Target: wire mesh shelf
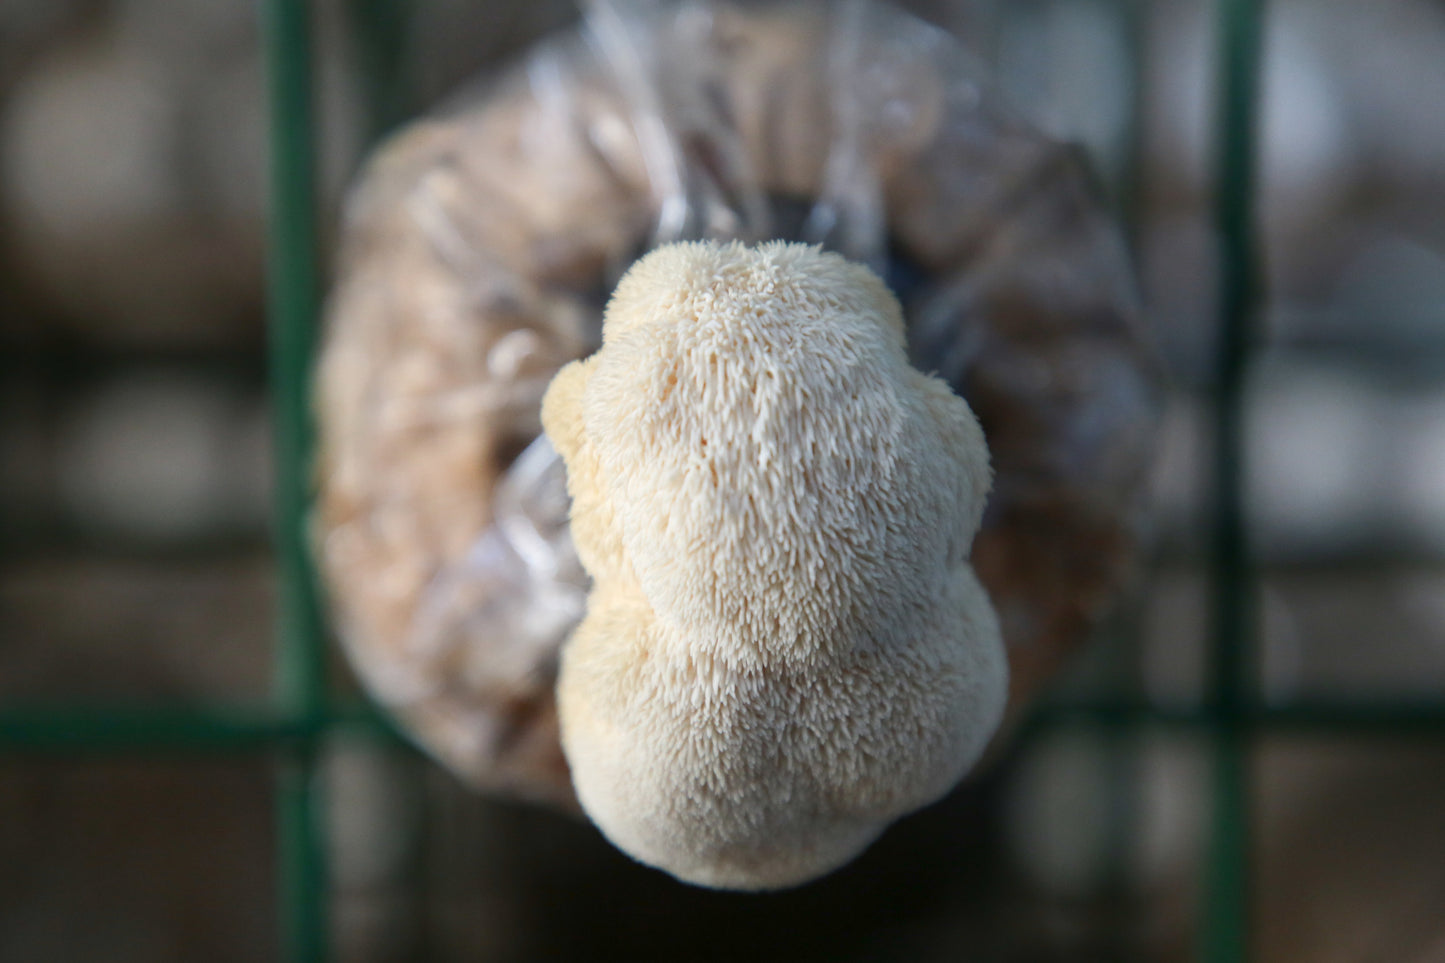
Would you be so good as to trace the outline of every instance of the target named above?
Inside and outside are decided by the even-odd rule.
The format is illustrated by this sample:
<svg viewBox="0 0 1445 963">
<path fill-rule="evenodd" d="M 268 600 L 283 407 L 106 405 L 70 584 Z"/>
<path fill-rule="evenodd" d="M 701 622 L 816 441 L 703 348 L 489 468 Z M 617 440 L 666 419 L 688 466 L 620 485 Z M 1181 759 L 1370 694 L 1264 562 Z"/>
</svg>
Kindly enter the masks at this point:
<svg viewBox="0 0 1445 963">
<path fill-rule="evenodd" d="M 326 829 L 318 759 L 327 740 L 347 733 L 393 741 L 399 737 L 372 708 L 337 703 L 328 684 L 326 628 L 306 543 L 311 440 L 309 381 L 321 287 L 313 115 L 312 10 L 306 0 L 266 0 L 264 7 L 271 119 L 270 330 L 269 365 L 275 424 L 274 543 L 281 589 L 273 701 L 261 705 L 139 708 L 0 706 L 0 752 L 54 754 L 194 752 L 268 753 L 275 758 L 279 891 L 285 958 L 301 963 L 329 957 Z M 1173 709 L 1142 702 L 1052 702 L 1040 708 L 1030 726 L 1086 724 L 1120 728 L 1185 727 L 1205 735 L 1211 745 L 1214 802 L 1197 955 L 1208 963 L 1246 961 L 1251 931 L 1251 751 L 1261 732 L 1298 731 L 1445 738 L 1445 700 L 1371 702 L 1311 701 L 1263 704 L 1252 695 L 1257 574 L 1250 557 L 1243 488 L 1245 384 L 1255 344 L 1251 336 L 1261 293 L 1256 224 L 1256 167 L 1264 9 L 1260 0 L 1217 0 L 1216 113 L 1214 128 L 1220 341 L 1213 378 L 1211 479 L 1215 500 L 1209 568 L 1211 625 L 1208 697 L 1197 708 Z M 405 5 L 391 0 L 352 3 L 377 129 L 400 115 L 398 43 Z"/>
</svg>

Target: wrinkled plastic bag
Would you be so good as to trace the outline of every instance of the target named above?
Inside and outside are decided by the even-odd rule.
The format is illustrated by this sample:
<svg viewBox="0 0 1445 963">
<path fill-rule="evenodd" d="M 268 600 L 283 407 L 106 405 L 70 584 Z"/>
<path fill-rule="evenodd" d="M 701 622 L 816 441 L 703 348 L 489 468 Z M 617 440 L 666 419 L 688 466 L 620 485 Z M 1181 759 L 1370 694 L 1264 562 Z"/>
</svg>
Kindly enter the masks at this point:
<svg viewBox="0 0 1445 963">
<path fill-rule="evenodd" d="M 540 398 L 556 369 L 596 348 L 604 298 L 634 258 L 659 243 L 695 238 L 791 239 L 823 244 L 876 268 L 903 301 L 914 363 L 945 378 L 971 403 L 987 434 L 997 477 L 972 562 L 998 608 L 1009 649 L 1015 711 L 1058 668 L 1116 597 L 1136 553 L 1144 477 L 1155 423 L 1152 370 L 1122 244 L 1075 151 L 1035 132 L 1000 105 L 981 69 L 951 37 L 896 10 L 869 2 L 769 4 L 603 0 L 590 4 L 580 28 L 540 45 L 510 70 L 394 136 L 372 158 L 349 199 L 316 392 L 321 437 L 317 540 L 339 633 L 363 682 L 440 761 L 479 786 L 572 806 L 552 694 L 559 648 L 584 611 L 587 581 L 568 539 L 564 469 L 539 429 Z"/>
</svg>

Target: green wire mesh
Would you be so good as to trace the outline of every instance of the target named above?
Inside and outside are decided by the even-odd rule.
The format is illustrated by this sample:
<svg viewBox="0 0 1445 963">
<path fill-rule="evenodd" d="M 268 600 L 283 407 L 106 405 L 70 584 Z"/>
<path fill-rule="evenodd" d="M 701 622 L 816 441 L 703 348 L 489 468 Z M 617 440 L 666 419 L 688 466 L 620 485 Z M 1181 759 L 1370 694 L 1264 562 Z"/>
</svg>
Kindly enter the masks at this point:
<svg viewBox="0 0 1445 963">
<path fill-rule="evenodd" d="M 157 752 L 181 749 L 202 752 L 269 752 L 275 756 L 281 938 L 285 959 L 305 963 L 328 959 L 329 891 L 318 757 L 325 740 L 342 732 L 390 733 L 374 714 L 337 706 L 328 694 L 325 627 L 306 541 L 311 435 L 308 394 L 321 280 L 316 209 L 311 14 L 307 0 L 265 0 L 264 9 L 271 114 L 270 365 L 275 424 L 275 547 L 281 587 L 274 701 L 270 705 L 115 711 L 100 708 L 0 708 L 0 751 L 43 753 Z M 1207 963 L 1247 960 L 1250 934 L 1250 746 L 1262 729 L 1445 736 L 1445 703 L 1261 705 L 1251 697 L 1255 574 L 1250 563 L 1243 503 L 1243 390 L 1251 353 L 1251 320 L 1259 301 L 1254 192 L 1263 9 L 1261 0 L 1217 0 L 1219 35 L 1215 129 L 1221 341 L 1215 369 L 1213 479 L 1216 502 L 1213 520 L 1210 689 L 1204 706 L 1186 711 L 1118 702 L 1045 706 L 1035 722 L 1129 727 L 1179 725 L 1206 733 L 1214 750 L 1214 805 L 1198 956 Z M 353 0 L 357 42 L 376 133 L 401 115 L 400 41 L 406 5 L 398 0 Z M 1128 5 L 1124 21 L 1137 36 L 1141 0 L 1120 0 Z M 1126 170 L 1120 204 L 1129 211 L 1137 194 Z"/>
</svg>

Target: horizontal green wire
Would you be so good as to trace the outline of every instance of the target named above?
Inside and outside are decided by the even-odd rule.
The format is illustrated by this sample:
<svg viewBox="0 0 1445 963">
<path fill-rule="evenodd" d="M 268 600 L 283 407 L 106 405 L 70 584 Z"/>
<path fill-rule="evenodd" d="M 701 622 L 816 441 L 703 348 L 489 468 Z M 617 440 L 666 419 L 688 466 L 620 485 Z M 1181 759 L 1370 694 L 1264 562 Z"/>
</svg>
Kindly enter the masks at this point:
<svg viewBox="0 0 1445 963">
<path fill-rule="evenodd" d="M 197 709 L 61 707 L 12 708 L 0 712 L 0 752 L 63 752 L 86 754 L 192 749 L 265 752 L 290 742 L 311 740 L 324 733 L 377 739 L 398 744 L 407 741 L 378 708 L 361 705 L 312 719 L 288 718 L 265 706 Z M 1241 716 L 1265 732 L 1379 736 L 1418 735 L 1445 738 L 1445 702 L 1420 699 L 1385 702 L 1309 700 L 1283 705 L 1240 707 Z M 1172 707 L 1125 701 L 1053 702 L 1042 704 L 1024 723 L 1025 729 L 1071 724 L 1210 729 L 1218 721 L 1208 707 Z"/>
<path fill-rule="evenodd" d="M 1234 710 L 1236 720 L 1264 735 L 1300 732 L 1317 735 L 1403 736 L 1413 734 L 1445 738 L 1445 701 L 1412 698 L 1387 702 L 1359 700 L 1313 699 L 1277 705 L 1240 705 Z M 1026 720 L 1025 727 L 1083 723 L 1108 726 L 1155 726 L 1212 730 L 1219 726 L 1219 716 L 1208 706 L 1166 706 L 1124 701 L 1044 703 Z"/>
<path fill-rule="evenodd" d="M 319 717 L 291 718 L 266 705 L 194 708 L 148 708 L 77 706 L 8 708 L 0 712 L 0 752 L 96 754 L 199 750 L 209 752 L 265 752 L 314 739 L 323 734 L 352 735 L 396 742 L 405 740 L 378 710 L 363 706 Z"/>
</svg>

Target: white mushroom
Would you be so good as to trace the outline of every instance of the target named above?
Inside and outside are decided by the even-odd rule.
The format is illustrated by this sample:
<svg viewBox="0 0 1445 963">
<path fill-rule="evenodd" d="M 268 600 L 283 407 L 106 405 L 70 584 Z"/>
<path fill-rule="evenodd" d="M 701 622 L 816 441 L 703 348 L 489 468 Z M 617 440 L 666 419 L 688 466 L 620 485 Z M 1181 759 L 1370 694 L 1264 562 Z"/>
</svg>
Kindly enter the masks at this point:
<svg viewBox="0 0 1445 963">
<path fill-rule="evenodd" d="M 893 820 L 946 794 L 976 760 L 1000 721 L 1007 693 L 1007 666 L 996 615 L 968 560 L 991 479 L 984 437 L 968 405 L 940 381 L 907 365 L 900 305 L 868 269 L 813 247 L 775 242 L 757 247 L 695 243 L 663 247 L 640 260 L 621 281 L 606 311 L 601 350 L 560 370 L 542 405 L 545 430 L 566 460 L 576 547 L 594 582 L 586 616 L 564 648 L 558 690 L 562 740 L 580 801 L 593 822 L 621 849 L 688 882 L 721 888 L 770 889 L 803 883 L 851 860 Z"/>
</svg>

